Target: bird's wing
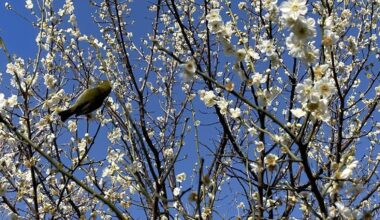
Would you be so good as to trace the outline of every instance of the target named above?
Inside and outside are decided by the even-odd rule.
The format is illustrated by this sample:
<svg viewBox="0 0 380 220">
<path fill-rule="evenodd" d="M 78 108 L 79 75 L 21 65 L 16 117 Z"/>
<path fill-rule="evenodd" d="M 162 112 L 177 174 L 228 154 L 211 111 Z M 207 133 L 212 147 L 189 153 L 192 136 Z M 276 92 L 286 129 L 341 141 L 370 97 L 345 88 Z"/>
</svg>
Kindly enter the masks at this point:
<svg viewBox="0 0 380 220">
<path fill-rule="evenodd" d="M 96 99 L 98 97 L 99 93 L 98 89 L 94 88 L 89 88 L 91 89 L 86 89 L 78 98 L 74 105 L 76 109 L 80 109 L 87 105 L 93 101 L 92 99 Z"/>
<path fill-rule="evenodd" d="M 93 103 L 87 102 L 85 104 L 80 107 L 80 111 L 76 112 L 77 117 L 79 115 L 85 115 L 90 113 L 94 110 L 93 107 Z"/>
</svg>

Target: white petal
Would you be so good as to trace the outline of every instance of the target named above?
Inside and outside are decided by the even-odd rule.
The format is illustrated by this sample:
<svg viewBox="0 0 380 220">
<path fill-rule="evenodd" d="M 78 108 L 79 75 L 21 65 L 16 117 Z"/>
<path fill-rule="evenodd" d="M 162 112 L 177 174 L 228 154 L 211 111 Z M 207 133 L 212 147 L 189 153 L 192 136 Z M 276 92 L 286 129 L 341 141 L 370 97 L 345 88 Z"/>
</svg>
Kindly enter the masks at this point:
<svg viewBox="0 0 380 220">
<path fill-rule="evenodd" d="M 299 108 L 295 109 L 292 109 L 291 111 L 294 116 L 298 118 L 300 118 L 306 115 L 306 112 Z"/>
</svg>

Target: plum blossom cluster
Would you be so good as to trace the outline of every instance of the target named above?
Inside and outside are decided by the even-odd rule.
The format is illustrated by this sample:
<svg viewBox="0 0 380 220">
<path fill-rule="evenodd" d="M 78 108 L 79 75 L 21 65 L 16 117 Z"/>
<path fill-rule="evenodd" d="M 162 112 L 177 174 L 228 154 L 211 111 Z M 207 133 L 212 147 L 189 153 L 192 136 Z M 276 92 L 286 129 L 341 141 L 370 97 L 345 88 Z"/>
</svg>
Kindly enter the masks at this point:
<svg viewBox="0 0 380 220">
<path fill-rule="evenodd" d="M 274 68 L 278 68 L 280 65 L 280 58 L 278 54 L 276 52 L 276 47 L 275 43 L 273 39 L 260 39 L 260 40 L 257 46 L 261 53 L 265 54 L 265 56 L 269 58 L 269 59 L 273 64 Z M 266 59 L 265 57 L 264 59 Z"/>
<path fill-rule="evenodd" d="M 31 74 L 28 74 L 25 68 L 25 63 L 24 59 L 20 58 L 16 58 L 13 63 L 8 63 L 6 67 L 7 67 L 6 72 L 12 75 L 11 84 L 14 88 L 21 88 L 24 92 L 26 88 L 33 85 L 37 82 L 38 76 L 39 75 L 35 76 Z"/>
<path fill-rule="evenodd" d="M 315 21 L 313 18 L 305 16 L 307 12 L 306 0 L 289 0 L 283 2 L 280 7 L 280 11 L 282 12 L 282 20 L 286 27 L 290 29 L 290 33 L 286 40 L 286 45 L 290 55 L 294 57 L 302 60 L 305 64 L 309 65 L 313 63 L 318 59 L 319 49 L 316 48 L 312 39 L 316 36 Z"/>
<path fill-rule="evenodd" d="M 309 111 L 312 117 L 317 120 L 321 120 L 325 122 L 330 122 L 330 116 L 328 108 L 330 99 L 336 92 L 336 88 L 334 84 L 334 81 L 330 75 L 331 74 L 327 74 L 318 80 L 312 80 L 308 78 L 302 83 L 297 84 L 296 88 L 297 98 L 301 103 L 302 108 L 297 108 L 291 110 L 294 115 L 299 118 L 305 116 Z"/>
<path fill-rule="evenodd" d="M 334 203 L 334 206 L 331 206 L 329 209 L 329 218 L 334 218 L 341 217 L 345 219 L 368 219 L 366 218 L 362 218 L 365 216 L 356 209 L 352 209 L 345 205 L 343 202 L 339 201 Z M 371 216 L 370 214 L 369 217 Z"/>
<path fill-rule="evenodd" d="M 333 167 L 335 171 L 332 182 L 326 186 L 327 191 L 330 195 L 332 197 L 337 194 L 338 194 L 341 189 L 344 187 L 343 182 L 353 178 L 354 176 L 354 171 L 359 165 L 359 161 L 355 159 L 356 158 L 349 153 L 345 155 L 344 155 L 341 163 L 333 163 Z"/>
<path fill-rule="evenodd" d="M 265 164 L 270 171 L 272 171 L 276 168 L 278 161 L 278 156 L 274 154 L 270 154 L 268 155 L 264 158 Z"/>
<path fill-rule="evenodd" d="M 207 107 L 212 107 L 216 104 L 220 110 L 221 114 L 225 115 L 228 114 L 231 118 L 235 119 L 239 119 L 241 116 L 242 112 L 240 108 L 239 107 L 233 108 L 228 108 L 229 104 L 233 101 L 231 100 L 226 100 L 224 97 L 215 95 L 213 91 L 210 91 L 200 90 L 199 93 L 200 98 L 204 103 Z"/>
<path fill-rule="evenodd" d="M 5 108 L 12 108 L 17 105 L 17 96 L 15 95 L 11 95 L 11 97 L 7 98 L 4 97 L 6 96 L 2 93 L 0 93 L 0 112 Z"/>
<path fill-rule="evenodd" d="M 185 81 L 183 82 L 188 82 L 192 80 L 194 77 L 196 70 L 196 64 L 194 60 L 193 59 L 189 59 L 186 63 L 182 64 L 183 71 L 181 72 L 182 74 L 182 79 Z"/>
<path fill-rule="evenodd" d="M 233 35 L 238 31 L 240 31 L 233 27 L 237 25 L 231 21 L 224 23 L 222 17 L 220 14 L 221 9 L 218 4 L 216 4 L 218 7 L 210 10 L 206 16 L 207 26 L 211 33 L 216 34 L 218 41 L 222 44 L 224 53 L 227 56 L 231 56 L 235 57 L 235 64 L 233 65 L 233 69 L 238 75 L 242 80 L 246 80 L 247 76 L 243 72 L 241 69 L 241 62 L 244 61 L 250 69 L 254 69 L 251 59 L 259 59 L 259 54 L 249 47 L 238 48 L 230 42 Z M 240 39 L 242 43 L 246 43 L 247 39 Z"/>
</svg>

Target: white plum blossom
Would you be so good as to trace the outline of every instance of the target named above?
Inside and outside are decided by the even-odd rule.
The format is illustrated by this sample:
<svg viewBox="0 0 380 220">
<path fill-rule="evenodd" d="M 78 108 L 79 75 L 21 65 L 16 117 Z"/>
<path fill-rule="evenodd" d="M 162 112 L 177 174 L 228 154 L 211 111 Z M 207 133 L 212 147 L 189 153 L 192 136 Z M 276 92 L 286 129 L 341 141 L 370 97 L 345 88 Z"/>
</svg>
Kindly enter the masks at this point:
<svg viewBox="0 0 380 220">
<path fill-rule="evenodd" d="M 258 101 L 260 106 L 269 106 L 271 105 L 273 100 L 275 99 L 278 94 L 280 94 L 281 90 L 279 87 L 272 87 L 268 89 L 260 89 L 257 91 Z"/>
<path fill-rule="evenodd" d="M 259 172 L 259 166 L 257 165 L 258 164 L 253 162 L 249 164 L 251 168 L 252 171 L 256 173 Z"/>
<path fill-rule="evenodd" d="M 314 42 L 308 42 L 304 49 L 302 56 L 300 57 L 303 62 L 307 65 L 311 65 L 317 62 L 319 53 L 319 49 L 315 47 Z"/>
<path fill-rule="evenodd" d="M 25 7 L 28 9 L 32 9 L 34 5 L 33 4 L 32 0 L 26 0 L 25 3 Z"/>
<path fill-rule="evenodd" d="M 12 108 L 17 105 L 17 97 L 18 99 L 17 95 L 12 95 L 10 98 L 6 99 L 5 104 L 7 107 Z"/>
<path fill-rule="evenodd" d="M 242 202 L 240 202 L 237 206 L 237 208 L 244 209 L 245 208 L 245 204 Z"/>
<path fill-rule="evenodd" d="M 263 6 L 267 9 L 269 10 L 267 11 L 278 11 L 277 4 L 278 0 L 264 0 L 263 2 Z"/>
<path fill-rule="evenodd" d="M 228 41 L 230 40 L 233 33 L 233 30 L 232 23 L 233 22 L 229 21 L 225 23 L 224 28 L 221 32 L 218 33 L 218 37 L 222 39 L 220 40 L 224 40 Z"/>
<path fill-rule="evenodd" d="M 252 59 L 256 60 L 260 59 L 260 55 L 252 48 L 249 48 L 247 51 L 247 55 L 249 55 L 245 58 L 248 59 Z"/>
<path fill-rule="evenodd" d="M 330 77 L 326 76 L 316 82 L 314 86 L 316 91 L 314 92 L 316 92 L 325 98 L 327 98 L 329 97 L 336 92 L 336 89 L 334 84 L 334 80 Z"/>
<path fill-rule="evenodd" d="M 280 11 L 282 12 L 282 16 L 291 18 L 291 19 L 295 20 L 300 16 L 306 15 L 307 11 L 306 0 L 287 0 L 289 1 L 284 1 L 280 6 Z"/>
<path fill-rule="evenodd" d="M 208 14 L 207 13 L 206 19 L 208 22 L 217 21 L 222 21 L 222 17 L 220 15 L 220 9 L 211 9 Z"/>
<path fill-rule="evenodd" d="M 0 93 L 0 111 L 3 107 L 4 108 L 6 102 L 5 97 L 6 96 L 2 93 Z"/>
<path fill-rule="evenodd" d="M 179 195 L 181 191 L 182 190 L 178 187 L 177 187 L 173 189 L 173 195 L 175 196 L 179 196 Z"/>
<path fill-rule="evenodd" d="M 164 156 L 168 158 L 173 158 L 174 157 L 174 153 L 173 148 L 168 148 L 164 150 Z"/>
<path fill-rule="evenodd" d="M 215 99 L 217 98 L 213 91 L 209 91 L 201 90 L 199 92 L 200 98 L 205 104 L 207 107 L 211 107 L 215 105 L 217 100 Z"/>
<path fill-rule="evenodd" d="M 240 63 L 235 63 L 232 67 L 233 71 L 238 75 L 241 80 L 245 81 L 247 78 L 244 72 L 241 67 Z"/>
<path fill-rule="evenodd" d="M 272 40 L 262 40 L 260 44 L 257 45 L 259 46 L 257 46 L 261 53 L 265 53 L 267 56 L 271 56 L 275 54 L 275 51 L 276 49 L 274 45 Z"/>
<path fill-rule="evenodd" d="M 290 33 L 290 35 L 286 38 L 285 42 L 286 46 L 289 51 L 289 55 L 290 55 L 296 58 L 302 58 L 304 55 L 304 49 L 305 43 L 299 40 L 294 34 L 295 33 Z"/>
<path fill-rule="evenodd" d="M 54 75 L 50 74 L 45 74 L 44 77 L 44 84 L 45 84 L 47 88 L 52 89 L 53 89 L 57 81 Z"/>
<path fill-rule="evenodd" d="M 182 70 L 181 75 L 184 81 L 187 82 L 191 81 L 194 77 L 196 70 L 196 64 L 194 60 L 193 59 L 189 59 L 186 63 L 182 65 L 183 67 L 183 72 Z"/>
<path fill-rule="evenodd" d="M 349 36 L 347 40 L 348 44 L 347 46 L 348 54 L 351 55 L 357 53 L 358 47 L 357 43 L 357 39 L 355 37 L 351 36 L 350 37 Z"/>
<path fill-rule="evenodd" d="M 248 131 L 251 136 L 253 136 L 257 135 L 257 129 L 253 127 L 249 127 L 251 128 L 248 128 Z"/>
<path fill-rule="evenodd" d="M 294 33 L 290 33 L 290 34 L 286 39 L 286 44 L 287 48 L 289 51 L 289 55 L 293 56 L 293 57 L 301 59 L 305 64 L 310 65 L 316 62 L 318 58 L 319 50 L 314 46 L 313 42 L 309 42 L 305 43 L 305 42 L 298 39 Z"/>
<path fill-rule="evenodd" d="M 2 93 L 0 93 L 0 110 L 4 109 L 5 108 L 12 108 L 17 105 L 17 97 L 18 99 L 17 95 L 12 95 L 11 97 L 7 98 L 4 97 L 6 96 Z"/>
<path fill-rule="evenodd" d="M 265 77 L 262 76 L 264 75 L 259 73 L 258 72 L 254 73 L 251 77 L 251 84 L 257 86 L 258 86 L 262 83 L 265 83 L 266 81 Z"/>
<path fill-rule="evenodd" d="M 272 171 L 273 171 L 277 165 L 278 160 L 278 156 L 273 154 L 269 154 L 265 156 L 264 160 L 265 164 L 271 172 Z"/>
<path fill-rule="evenodd" d="M 308 78 L 302 83 L 298 83 L 295 89 L 297 99 L 300 101 L 303 108 L 295 109 L 291 110 L 292 114 L 299 118 L 305 116 L 306 114 L 305 110 L 311 112 L 313 117 L 321 120 L 327 122 L 329 121 L 330 117 L 328 109 L 329 98 L 336 92 L 334 81 L 330 76 L 327 75 L 320 79 L 315 82 Z"/>
<path fill-rule="evenodd" d="M 235 45 L 234 47 L 230 42 L 229 42 L 225 40 L 223 40 L 221 41 L 223 46 L 224 52 L 224 53 L 226 56 L 230 56 L 235 55 L 236 51 Z"/>
<path fill-rule="evenodd" d="M 305 41 L 316 36 L 315 21 L 313 18 L 309 18 L 299 17 L 294 24 L 290 27 L 292 32 L 298 41 Z"/>
<path fill-rule="evenodd" d="M 115 143 L 120 139 L 122 134 L 121 133 L 121 129 L 118 127 L 116 128 L 111 132 L 109 132 L 107 136 L 108 138 L 111 142 L 112 143 L 114 144 Z"/>
<path fill-rule="evenodd" d="M 291 112 L 296 118 L 300 118 L 306 115 L 306 112 L 303 110 L 299 108 L 295 108 L 297 109 L 292 109 Z"/>
<path fill-rule="evenodd" d="M 380 96 L 380 85 L 376 87 L 375 90 L 377 96 Z"/>
<path fill-rule="evenodd" d="M 240 108 L 230 108 L 229 110 L 232 118 L 237 119 L 241 116 L 241 112 Z"/>
<path fill-rule="evenodd" d="M 328 29 L 324 31 L 324 33 L 322 41 L 323 45 L 327 46 L 331 46 L 336 44 L 339 39 L 339 37 L 335 32 Z"/>
<path fill-rule="evenodd" d="M 14 63 L 8 63 L 6 66 L 6 72 L 12 75 L 16 74 L 18 76 L 16 77 L 23 78 L 25 76 L 26 72 L 24 68 L 24 60 L 21 58 L 17 58 Z"/>
<path fill-rule="evenodd" d="M 241 11 L 243 9 L 246 8 L 246 4 L 247 6 L 246 2 L 239 2 L 238 7 Z"/>
<path fill-rule="evenodd" d="M 71 120 L 68 122 L 68 128 L 70 132 L 74 132 L 77 131 L 77 125 L 75 121 Z"/>
<path fill-rule="evenodd" d="M 186 180 L 186 173 L 183 172 L 179 174 L 176 176 L 176 181 L 181 183 Z"/>
<path fill-rule="evenodd" d="M 235 56 L 236 54 L 236 58 L 238 62 L 239 62 L 245 59 L 245 58 L 247 54 L 246 49 L 242 48 L 237 50 Z"/>
<path fill-rule="evenodd" d="M 328 100 L 326 99 L 322 99 L 314 93 L 311 97 L 309 101 L 306 105 L 306 109 L 311 112 L 312 112 L 312 116 L 316 119 L 323 120 L 321 121 L 328 122 L 330 119 L 330 115 L 328 109 Z"/>
<path fill-rule="evenodd" d="M 221 33 L 219 32 L 223 31 L 224 27 L 224 25 L 223 21 L 212 21 L 208 23 L 208 27 L 212 33 Z"/>
<path fill-rule="evenodd" d="M 212 9 L 206 17 L 206 19 L 208 22 L 208 27 L 212 33 L 220 33 L 224 28 L 224 24 L 220 15 L 220 10 L 218 9 Z"/>
<path fill-rule="evenodd" d="M 221 109 L 220 110 L 221 114 L 225 115 L 227 113 L 228 109 L 229 102 L 227 101 L 222 97 L 220 97 L 219 100 L 216 101 L 217 106 Z"/>
<path fill-rule="evenodd" d="M 350 177 L 352 175 L 353 171 L 357 166 L 359 162 L 356 160 L 355 160 L 350 163 L 351 164 L 346 165 L 345 169 L 341 172 L 338 172 L 337 174 L 337 178 L 342 179 L 346 179 Z"/>
<path fill-rule="evenodd" d="M 350 209 L 349 207 L 345 206 L 343 202 L 337 201 L 339 202 L 335 202 L 335 205 L 339 214 L 345 219 L 357 219 L 358 215 L 357 217 L 357 212 Z"/>
<path fill-rule="evenodd" d="M 329 74 L 329 68 L 328 64 L 321 64 L 323 65 L 318 65 L 313 68 L 314 76 L 315 79 L 318 80 L 325 76 Z"/>
<path fill-rule="evenodd" d="M 262 152 L 263 151 L 265 147 L 263 142 L 261 141 L 255 141 L 255 148 L 257 152 Z"/>
<path fill-rule="evenodd" d="M 7 10 L 11 10 L 12 8 L 12 7 L 9 2 L 5 2 L 4 5 L 4 6 Z"/>
</svg>

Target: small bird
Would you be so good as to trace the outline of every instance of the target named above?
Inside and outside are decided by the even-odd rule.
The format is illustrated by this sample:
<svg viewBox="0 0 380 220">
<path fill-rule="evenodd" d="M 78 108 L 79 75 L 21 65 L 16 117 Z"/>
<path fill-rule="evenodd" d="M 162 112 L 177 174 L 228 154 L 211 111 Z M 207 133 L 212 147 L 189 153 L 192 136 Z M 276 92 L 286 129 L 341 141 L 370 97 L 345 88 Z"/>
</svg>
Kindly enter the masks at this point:
<svg viewBox="0 0 380 220">
<path fill-rule="evenodd" d="M 76 116 L 81 115 L 85 115 L 90 113 L 102 106 L 104 100 L 108 96 L 112 89 L 111 84 L 108 80 L 103 80 L 99 82 L 99 83 L 96 87 L 87 89 L 80 95 L 76 101 L 69 109 L 60 112 L 57 114 L 61 117 L 61 121 L 65 121 L 70 117 L 75 114 Z"/>
</svg>

